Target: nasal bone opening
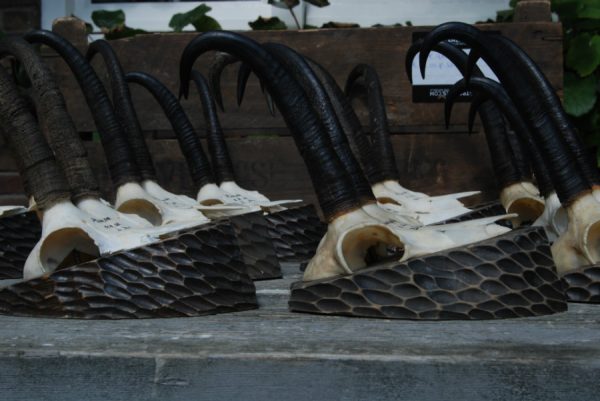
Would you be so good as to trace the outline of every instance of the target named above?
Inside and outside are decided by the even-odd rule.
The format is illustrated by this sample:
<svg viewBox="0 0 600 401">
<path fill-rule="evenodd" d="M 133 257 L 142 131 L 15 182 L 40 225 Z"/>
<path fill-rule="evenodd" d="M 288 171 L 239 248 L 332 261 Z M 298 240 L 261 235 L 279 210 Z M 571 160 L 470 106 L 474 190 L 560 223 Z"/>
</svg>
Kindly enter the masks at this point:
<svg viewBox="0 0 600 401">
<path fill-rule="evenodd" d="M 201 201 L 200 202 L 201 205 L 206 206 L 220 205 L 224 203 L 220 200 L 215 198 L 208 198 L 210 199 L 205 199 Z"/>
<path fill-rule="evenodd" d="M 385 197 L 378 197 L 377 200 L 379 203 L 386 204 L 394 204 L 400 206 L 402 206 L 401 203 L 394 199 L 390 197 Z"/>
<path fill-rule="evenodd" d="M 511 203 L 507 210 L 507 213 L 515 213 L 519 215 L 515 219 L 511 219 L 515 228 L 521 225 L 525 224 L 529 224 L 533 222 L 539 218 L 543 214 L 544 208 L 544 203 L 534 199 L 521 198 L 523 199 L 518 199 Z"/>
<path fill-rule="evenodd" d="M 161 226 L 163 222 L 162 216 L 158 208 L 152 203 L 144 199 L 132 199 L 125 202 L 118 207 L 118 211 L 122 213 L 135 214 L 147 220 L 154 226 Z"/>
<path fill-rule="evenodd" d="M 57 269 L 74 265 L 98 258 L 101 255 L 98 247 L 90 236 L 82 228 L 65 228 L 56 231 L 47 236 L 40 251 L 40 257 L 42 264 L 47 271 L 53 271 Z"/>
<path fill-rule="evenodd" d="M 380 262 L 391 260 L 400 260 L 404 254 L 405 248 L 404 244 L 387 226 L 375 225 L 353 229 L 345 235 L 342 241 L 342 253 L 348 268 L 353 271 L 359 270 Z"/>
<path fill-rule="evenodd" d="M 600 259 L 600 221 L 597 221 L 589 226 L 586 231 L 586 250 L 590 259 L 592 263 L 597 263 Z"/>
</svg>

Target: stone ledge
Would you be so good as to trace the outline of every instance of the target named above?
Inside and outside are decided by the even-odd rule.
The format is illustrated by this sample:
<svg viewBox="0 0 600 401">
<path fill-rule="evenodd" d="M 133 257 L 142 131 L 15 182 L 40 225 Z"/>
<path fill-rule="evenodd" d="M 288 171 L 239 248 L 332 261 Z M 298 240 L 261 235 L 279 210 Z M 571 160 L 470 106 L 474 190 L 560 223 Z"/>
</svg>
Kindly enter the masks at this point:
<svg viewBox="0 0 600 401">
<path fill-rule="evenodd" d="M 544 400 L 595 399 L 600 391 L 600 306 L 571 304 L 568 312 L 552 316 L 523 319 L 474 322 L 420 322 L 328 317 L 287 312 L 287 292 L 290 282 L 299 279 L 296 266 L 286 266 L 283 280 L 257 282 L 260 310 L 196 318 L 117 321 L 83 321 L 0 317 L 0 390 L 3 400 L 220 400 L 420 400 L 506 400 L 511 399 Z"/>
</svg>

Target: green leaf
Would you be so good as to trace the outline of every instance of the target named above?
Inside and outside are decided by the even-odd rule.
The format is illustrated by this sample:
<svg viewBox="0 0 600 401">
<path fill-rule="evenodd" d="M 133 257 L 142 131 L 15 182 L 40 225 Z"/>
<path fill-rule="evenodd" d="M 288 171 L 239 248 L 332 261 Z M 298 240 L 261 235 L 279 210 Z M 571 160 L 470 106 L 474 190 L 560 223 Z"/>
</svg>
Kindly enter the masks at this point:
<svg viewBox="0 0 600 401">
<path fill-rule="evenodd" d="M 248 23 L 252 30 L 286 30 L 287 28 L 284 22 L 279 19 L 280 18 L 275 17 L 267 18 L 259 17 L 254 21 Z"/>
<path fill-rule="evenodd" d="M 551 5 L 551 10 L 557 13 L 561 21 L 564 19 L 573 19 L 577 17 L 581 6 L 580 0 L 552 0 Z"/>
<path fill-rule="evenodd" d="M 203 23 L 202 21 L 208 12 L 212 10 L 211 7 L 204 4 L 200 4 L 200 5 L 189 11 L 185 13 L 178 13 L 174 14 L 169 22 L 169 27 L 173 28 L 175 32 L 180 32 L 188 25 L 198 23 L 201 27 Z"/>
<path fill-rule="evenodd" d="M 594 33 L 600 31 L 600 19 L 578 19 L 575 23 L 577 31 L 580 32 L 591 31 L 591 33 Z"/>
<path fill-rule="evenodd" d="M 566 72 L 564 78 L 564 107 L 566 112 L 571 115 L 577 117 L 581 116 L 590 111 L 595 105 L 597 96 L 596 91 L 597 79 L 595 75 L 591 75 L 582 79 L 575 74 L 570 72 Z"/>
<path fill-rule="evenodd" d="M 600 2 L 596 0 L 591 0 L 585 1 L 581 1 L 577 14 L 578 18 L 596 19 L 600 19 Z"/>
<path fill-rule="evenodd" d="M 327 1 L 329 0 L 304 0 L 305 2 L 315 6 L 318 7 L 323 7 L 328 6 L 331 4 Z"/>
<path fill-rule="evenodd" d="M 93 33 L 93 25 L 87 22 L 85 22 L 85 26 L 86 34 L 88 34 L 88 35 Z"/>
<path fill-rule="evenodd" d="M 329 21 L 331 22 L 324 23 L 321 28 L 335 28 L 339 29 L 350 28 L 359 28 L 360 26 L 359 24 L 355 23 L 349 23 L 341 22 Z"/>
<path fill-rule="evenodd" d="M 133 28 L 127 26 L 123 26 L 122 28 L 112 30 L 105 33 L 105 40 L 112 40 L 130 37 L 140 34 L 149 33 L 146 31 L 141 29 Z"/>
<path fill-rule="evenodd" d="M 578 72 L 580 76 L 586 76 L 592 73 L 600 63 L 600 35 L 595 35 L 592 37 L 589 33 L 584 33 L 574 37 L 570 42 L 566 56 L 566 66 Z"/>
<path fill-rule="evenodd" d="M 120 28 L 125 25 L 125 13 L 121 9 L 113 11 L 105 10 L 97 10 L 93 11 L 91 16 L 94 24 L 101 28 L 103 31 L 108 30 L 108 31 Z"/>
<path fill-rule="evenodd" d="M 192 22 L 192 24 L 197 32 L 204 32 L 214 30 L 220 30 L 222 29 L 219 23 L 213 18 L 209 16 L 205 15 L 201 17 Z"/>
</svg>

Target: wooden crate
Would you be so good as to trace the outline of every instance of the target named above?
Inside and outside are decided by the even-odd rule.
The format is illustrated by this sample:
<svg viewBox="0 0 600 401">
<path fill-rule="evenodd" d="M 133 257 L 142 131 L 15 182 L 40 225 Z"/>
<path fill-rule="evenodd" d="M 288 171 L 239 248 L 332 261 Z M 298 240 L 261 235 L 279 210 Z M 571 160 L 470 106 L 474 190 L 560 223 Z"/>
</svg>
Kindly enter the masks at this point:
<svg viewBox="0 0 600 401">
<path fill-rule="evenodd" d="M 414 32 L 425 31 L 431 27 L 400 27 L 394 28 L 327 29 L 302 31 L 278 31 L 244 32 L 250 37 L 260 42 L 278 42 L 286 44 L 322 63 L 342 85 L 353 66 L 360 62 L 372 64 L 380 74 L 399 168 L 403 183 L 413 189 L 435 194 L 476 189 L 482 190 L 484 194 L 471 200 L 475 202 L 497 198 L 497 190 L 484 137 L 477 124 L 475 134 L 466 134 L 467 107 L 464 103 L 455 108 L 451 130 L 445 130 L 443 123 L 443 104 L 412 103 L 410 84 L 404 71 L 404 57 Z M 272 117 L 268 112 L 256 78 L 251 77 L 242 106 L 238 108 L 235 102 L 235 87 L 237 67 L 231 66 L 224 72 L 222 83 L 226 113 L 220 115 L 241 186 L 256 189 L 275 199 L 299 197 L 311 202 L 316 199 L 305 167 L 280 116 Z M 526 22 L 478 25 L 482 29 L 499 31 L 522 46 L 541 67 L 560 94 L 562 90 L 562 33 L 560 23 L 549 22 L 549 11 L 540 13 L 532 8 L 525 7 L 527 2 L 536 7 L 543 1 L 523 2 L 520 8 Z M 186 165 L 168 122 L 154 100 L 140 88 L 131 86 L 137 110 L 159 173 L 159 182 L 172 192 L 194 194 Z M 178 92 L 178 66 L 180 53 L 196 33 L 163 33 L 143 35 L 111 42 L 122 62 L 125 71 L 146 71 L 156 76 L 174 91 Z M 81 132 L 92 132 L 95 128 L 80 90 L 66 66 L 51 49 L 42 49 L 44 57 L 53 67 L 76 125 Z M 21 185 L 10 151 L 3 145 L 0 149 L 0 203 L 24 202 Z M 107 199 L 113 200 L 113 193 L 100 142 L 89 141 L 87 145 L 93 165 L 97 172 Z M 87 39 L 83 25 L 75 19 L 63 19 L 56 22 L 53 29 L 75 43 L 81 51 L 86 51 Z M 197 94 L 191 91 L 190 99 L 183 103 L 190 118 L 200 135 L 204 136 L 203 120 Z M 213 56 L 205 55 L 196 62 L 196 68 L 205 72 Z M 106 73 L 98 56 L 93 65 L 105 80 Z M 367 125 L 365 109 L 358 111 L 363 123 Z"/>
</svg>

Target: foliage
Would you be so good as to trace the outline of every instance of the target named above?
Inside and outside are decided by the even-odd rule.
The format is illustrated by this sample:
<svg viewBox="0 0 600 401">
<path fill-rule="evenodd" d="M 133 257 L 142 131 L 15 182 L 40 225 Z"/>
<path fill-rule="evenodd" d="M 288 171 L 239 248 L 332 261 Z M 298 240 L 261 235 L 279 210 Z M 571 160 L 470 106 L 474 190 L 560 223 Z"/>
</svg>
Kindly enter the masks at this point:
<svg viewBox="0 0 600 401">
<path fill-rule="evenodd" d="M 564 107 L 567 113 L 573 117 L 576 126 L 588 144 L 593 145 L 600 145 L 600 105 L 598 101 L 600 70 L 600 0 L 552 0 L 552 11 L 556 13 L 563 26 L 564 41 Z"/>
<path fill-rule="evenodd" d="M 600 103 L 597 99 L 599 90 L 600 78 L 600 0 L 551 0 L 551 8 L 563 25 L 564 77 L 564 96 L 563 105 L 567 114 L 571 116 L 575 126 L 588 144 L 596 146 L 600 144 Z M 512 22 L 516 0 L 510 0 L 511 9 L 498 11 L 496 22 Z M 600 152 L 597 159 L 600 166 Z"/>
<path fill-rule="evenodd" d="M 213 18 L 207 15 L 208 12 L 212 10 L 212 8 L 204 4 L 200 4 L 199 6 L 185 13 L 178 13 L 173 15 L 169 23 L 169 27 L 173 28 L 175 32 L 181 32 L 186 26 L 191 24 L 197 32 L 203 32 L 211 30 L 218 30 L 222 29 L 219 23 Z"/>
<path fill-rule="evenodd" d="M 286 30 L 287 28 L 286 24 L 277 17 L 266 18 L 262 17 L 258 17 L 255 21 L 252 21 L 248 23 L 252 30 Z"/>
<path fill-rule="evenodd" d="M 112 11 L 110 10 L 97 10 L 93 11 L 91 17 L 95 25 L 99 27 L 107 40 L 117 39 L 134 36 L 143 33 L 147 33 L 145 30 L 128 27 L 125 23 L 125 14 L 121 9 Z M 90 25 L 86 23 L 86 27 L 90 28 L 92 27 L 87 25 Z"/>
<path fill-rule="evenodd" d="M 293 18 L 296 25 L 297 29 L 301 29 L 300 24 L 293 10 L 293 8 L 300 4 L 300 0 L 268 0 L 268 3 L 275 7 L 289 10 L 289 11 Z M 317 7 L 321 8 L 329 5 L 328 0 L 304 0 L 305 2 Z M 314 29 L 314 26 L 304 25 L 303 29 Z M 268 29 L 288 29 L 287 28 L 265 28 Z M 252 27 L 256 30 L 257 28 Z M 272 18 L 277 18 L 276 16 Z M 253 26 L 249 23 L 251 27 Z M 253 22 L 256 23 L 256 21 Z M 282 21 L 283 26 L 284 25 Z"/>
<path fill-rule="evenodd" d="M 353 23 L 337 22 L 333 21 L 329 21 L 329 22 L 323 24 L 321 28 L 341 28 L 339 29 L 348 28 L 359 28 L 360 26 L 359 24 Z"/>
</svg>

